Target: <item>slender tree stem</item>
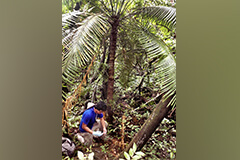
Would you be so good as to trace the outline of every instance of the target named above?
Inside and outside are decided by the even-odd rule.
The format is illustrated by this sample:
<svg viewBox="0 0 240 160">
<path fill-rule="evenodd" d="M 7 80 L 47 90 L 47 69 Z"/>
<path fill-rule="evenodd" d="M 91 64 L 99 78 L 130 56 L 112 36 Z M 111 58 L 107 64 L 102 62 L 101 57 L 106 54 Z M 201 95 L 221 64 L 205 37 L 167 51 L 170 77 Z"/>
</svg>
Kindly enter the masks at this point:
<svg viewBox="0 0 240 160">
<path fill-rule="evenodd" d="M 109 64 L 108 77 L 109 75 L 108 82 L 107 93 L 107 97 L 108 111 L 107 109 L 108 116 L 107 118 L 108 122 L 112 122 L 113 118 L 112 105 L 113 100 L 114 86 L 114 68 L 115 58 L 116 50 L 117 38 L 119 22 L 119 18 L 116 16 L 115 16 L 111 18 L 113 18 L 112 27 L 110 38 L 109 60 Z"/>
</svg>

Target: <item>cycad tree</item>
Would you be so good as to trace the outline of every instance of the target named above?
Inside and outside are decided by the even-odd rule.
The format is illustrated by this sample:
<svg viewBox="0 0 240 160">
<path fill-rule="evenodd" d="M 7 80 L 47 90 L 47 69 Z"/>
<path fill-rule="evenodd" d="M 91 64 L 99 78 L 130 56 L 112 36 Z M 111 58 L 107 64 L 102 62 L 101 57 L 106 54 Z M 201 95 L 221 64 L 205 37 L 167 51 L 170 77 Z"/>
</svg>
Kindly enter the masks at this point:
<svg viewBox="0 0 240 160">
<path fill-rule="evenodd" d="M 108 110 L 108 116 L 111 120 L 112 116 L 111 107 L 114 91 L 114 73 L 116 53 L 117 49 L 118 35 L 120 28 L 123 28 L 129 32 L 138 44 L 137 46 L 144 50 L 149 55 L 147 61 L 155 62 L 153 64 L 159 78 L 159 83 L 161 86 L 161 92 L 163 95 L 163 99 L 169 99 L 167 105 L 175 106 L 176 98 L 176 62 L 169 49 L 162 40 L 151 32 L 151 23 L 144 23 L 144 18 L 149 21 L 153 20 L 155 24 L 163 26 L 170 30 L 175 30 L 176 24 L 176 9 L 171 7 L 157 6 L 138 7 L 142 5 L 140 5 L 136 8 L 132 0 L 101 0 L 98 10 L 102 11 L 98 13 L 91 13 L 90 10 L 76 11 L 67 14 L 63 16 L 63 58 L 62 71 L 63 83 L 71 83 L 81 75 L 83 67 L 89 65 L 95 55 L 99 53 L 99 50 L 102 39 L 109 35 L 110 37 L 109 45 L 108 76 L 107 96 Z"/>
</svg>

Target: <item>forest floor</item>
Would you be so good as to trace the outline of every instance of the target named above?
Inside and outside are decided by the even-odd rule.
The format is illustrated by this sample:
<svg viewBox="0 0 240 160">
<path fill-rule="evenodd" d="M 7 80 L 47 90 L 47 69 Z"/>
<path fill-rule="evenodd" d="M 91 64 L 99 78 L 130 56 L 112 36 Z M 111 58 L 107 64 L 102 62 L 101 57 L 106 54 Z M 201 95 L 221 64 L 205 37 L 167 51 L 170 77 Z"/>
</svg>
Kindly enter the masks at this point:
<svg viewBox="0 0 240 160">
<path fill-rule="evenodd" d="M 94 139 L 92 147 L 88 148 L 84 147 L 79 141 L 74 138 L 74 135 L 78 132 L 78 128 L 81 117 L 81 115 L 75 113 L 81 111 L 83 104 L 80 104 L 74 107 L 69 115 L 68 123 L 69 125 L 67 136 L 63 134 L 63 136 L 70 138 L 76 146 L 75 153 L 71 159 L 63 155 L 63 160 L 77 160 L 78 158 L 77 152 L 80 151 L 86 156 L 94 151 L 94 160 L 111 160 L 119 156 L 126 147 L 130 142 L 134 136 L 138 132 L 153 110 L 155 105 L 160 101 L 160 98 L 150 101 L 146 100 L 142 102 L 141 96 L 140 98 L 136 99 L 132 103 L 123 98 L 118 101 L 113 109 L 113 116 L 114 120 L 109 125 L 107 129 L 108 131 L 106 140 L 103 141 Z M 158 127 L 141 150 L 145 155 L 142 159 L 146 159 L 150 160 L 161 159 L 170 160 L 176 159 L 176 108 L 171 110 Z M 145 103 L 146 105 L 140 106 Z"/>
<path fill-rule="evenodd" d="M 88 148 L 85 147 L 79 142 L 75 139 L 72 140 L 76 145 L 75 152 L 71 160 L 78 160 L 77 151 L 80 151 L 86 156 L 94 151 L 94 160 L 111 160 L 119 156 L 122 151 L 126 148 L 126 144 L 130 143 L 131 139 L 137 131 L 131 126 L 135 126 L 137 127 L 141 126 L 144 122 L 144 118 L 140 118 L 139 120 L 135 117 L 131 115 L 130 122 L 125 129 L 124 136 L 122 136 L 123 132 L 122 133 L 121 127 L 115 127 L 120 124 L 116 122 L 116 125 L 112 126 L 115 130 L 107 134 L 105 140 L 98 139 L 94 139 L 92 147 Z M 165 160 L 171 159 L 175 159 L 176 155 L 176 152 L 174 153 L 173 150 L 176 151 L 176 135 L 175 132 L 171 134 L 170 130 L 171 130 L 177 126 L 175 124 L 167 123 L 162 123 L 152 136 L 152 137 L 141 151 L 147 155 L 140 159 L 167 159 Z M 71 137 L 74 137 L 74 131 L 78 130 L 78 128 L 71 128 L 70 133 Z M 171 151 L 173 155 L 174 154 L 173 158 L 170 158 Z M 110 130 L 112 129 L 107 129 Z"/>
<path fill-rule="evenodd" d="M 88 148 L 86 147 L 75 139 L 73 139 L 73 141 L 76 146 L 75 151 L 71 159 L 77 160 L 79 159 L 77 153 L 79 151 L 81 151 L 85 156 L 86 158 L 90 153 L 94 152 L 94 160 L 111 160 L 117 157 L 118 157 L 122 150 L 120 149 L 124 147 L 121 147 L 121 141 L 120 141 L 116 138 L 112 138 L 112 136 L 111 135 L 107 135 L 104 140 L 100 139 L 93 139 L 93 144 L 92 146 Z"/>
</svg>

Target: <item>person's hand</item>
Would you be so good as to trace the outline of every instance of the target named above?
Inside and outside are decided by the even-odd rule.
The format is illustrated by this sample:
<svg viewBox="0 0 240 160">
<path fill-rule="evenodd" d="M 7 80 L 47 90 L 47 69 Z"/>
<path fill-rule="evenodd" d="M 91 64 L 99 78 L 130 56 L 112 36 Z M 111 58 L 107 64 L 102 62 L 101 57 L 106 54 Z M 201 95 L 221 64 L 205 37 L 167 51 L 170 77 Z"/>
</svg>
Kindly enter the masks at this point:
<svg viewBox="0 0 240 160">
<path fill-rule="evenodd" d="M 106 128 L 103 128 L 103 134 L 106 134 L 107 132 Z"/>
<path fill-rule="evenodd" d="M 94 131 L 92 134 L 95 136 L 99 137 L 103 135 L 104 134 L 100 131 Z"/>
</svg>

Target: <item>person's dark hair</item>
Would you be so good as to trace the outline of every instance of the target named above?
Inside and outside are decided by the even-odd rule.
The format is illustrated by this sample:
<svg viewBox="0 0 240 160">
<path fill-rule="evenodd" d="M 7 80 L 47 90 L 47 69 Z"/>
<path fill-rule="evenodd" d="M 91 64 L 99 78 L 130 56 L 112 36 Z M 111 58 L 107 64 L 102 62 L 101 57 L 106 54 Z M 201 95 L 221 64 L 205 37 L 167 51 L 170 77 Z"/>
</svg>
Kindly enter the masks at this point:
<svg viewBox="0 0 240 160">
<path fill-rule="evenodd" d="M 99 102 L 94 106 L 95 108 L 95 109 L 99 110 L 106 111 L 107 107 L 108 106 L 104 103 L 106 102 L 101 101 Z"/>
</svg>

